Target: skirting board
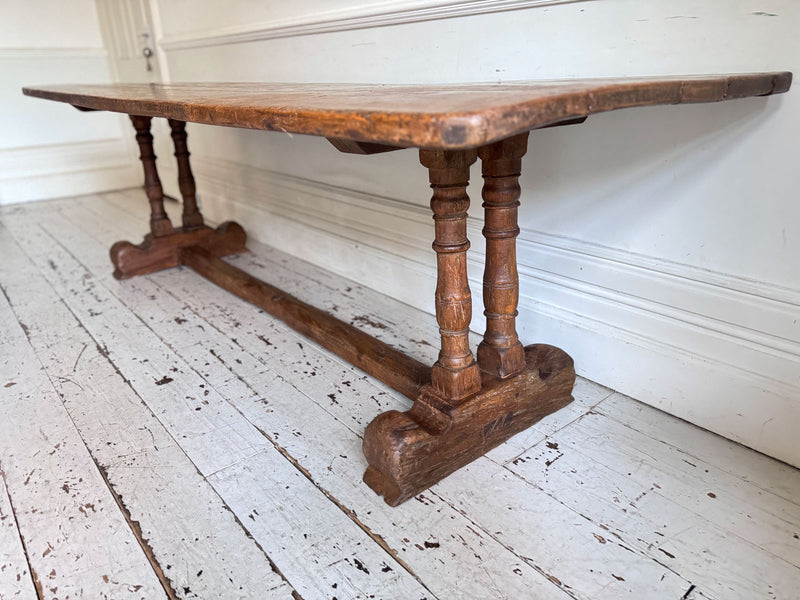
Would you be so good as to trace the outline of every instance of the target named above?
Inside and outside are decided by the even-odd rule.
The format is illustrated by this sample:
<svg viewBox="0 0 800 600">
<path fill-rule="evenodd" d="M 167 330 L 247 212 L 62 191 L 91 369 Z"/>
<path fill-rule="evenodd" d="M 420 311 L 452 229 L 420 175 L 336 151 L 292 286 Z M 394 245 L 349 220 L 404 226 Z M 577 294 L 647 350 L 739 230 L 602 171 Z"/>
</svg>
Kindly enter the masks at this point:
<svg viewBox="0 0 800 600">
<path fill-rule="evenodd" d="M 132 162 L 132 157 L 125 140 L 119 138 L 86 142 L 27 147 L 0 151 L 0 205 L 54 198 L 118 189 L 140 184 L 141 178 L 140 166 Z"/>
<path fill-rule="evenodd" d="M 518 244 L 521 295 L 519 325 L 521 339 L 526 343 L 549 343 L 563 348 L 574 358 L 578 374 L 795 466 L 800 466 L 800 448 L 794 442 L 795 424 L 800 421 L 800 338 L 796 316 L 800 302 L 799 291 L 696 269 L 618 250 L 523 229 Z M 247 224 L 248 235 L 432 313 L 436 263 L 430 247 L 433 225 L 426 207 L 222 160 L 195 156 L 194 166 L 204 213 L 212 221 L 231 219 Z M 483 258 L 480 218 L 470 220 L 470 280 L 476 307 L 480 307 Z M 480 309 L 473 310 L 473 331 L 483 331 L 482 315 Z M 162 168 L 166 190 L 175 177 L 172 171 Z"/>
</svg>

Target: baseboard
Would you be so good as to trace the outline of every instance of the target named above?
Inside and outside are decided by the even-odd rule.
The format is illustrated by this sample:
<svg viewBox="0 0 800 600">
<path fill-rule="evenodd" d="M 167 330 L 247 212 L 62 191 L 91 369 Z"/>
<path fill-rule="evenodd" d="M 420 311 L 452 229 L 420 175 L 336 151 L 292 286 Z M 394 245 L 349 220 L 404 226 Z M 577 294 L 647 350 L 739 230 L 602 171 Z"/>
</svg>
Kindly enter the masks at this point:
<svg viewBox="0 0 800 600">
<path fill-rule="evenodd" d="M 519 328 L 525 343 L 544 342 L 561 346 L 574 357 L 579 374 L 787 462 L 800 466 L 800 449 L 793 443 L 792 423 L 800 422 L 800 334 L 796 320 L 800 303 L 800 291 L 584 242 L 523 228 L 518 249 L 521 290 Z M 432 313 L 435 265 L 430 247 L 432 224 L 426 207 L 227 161 L 197 157 L 194 166 L 205 214 L 215 221 L 235 218 L 246 224 L 250 235 Z M 480 306 L 483 253 L 480 219 L 471 218 L 469 226 L 472 243 L 469 268 L 475 306 Z M 476 309 L 472 329 L 482 331 L 482 315 Z"/>
<path fill-rule="evenodd" d="M 16 148 L 0 151 L 0 205 L 90 193 L 138 185 L 141 179 L 140 168 L 132 162 L 129 150 L 124 140 L 118 138 L 86 142 Z"/>
</svg>

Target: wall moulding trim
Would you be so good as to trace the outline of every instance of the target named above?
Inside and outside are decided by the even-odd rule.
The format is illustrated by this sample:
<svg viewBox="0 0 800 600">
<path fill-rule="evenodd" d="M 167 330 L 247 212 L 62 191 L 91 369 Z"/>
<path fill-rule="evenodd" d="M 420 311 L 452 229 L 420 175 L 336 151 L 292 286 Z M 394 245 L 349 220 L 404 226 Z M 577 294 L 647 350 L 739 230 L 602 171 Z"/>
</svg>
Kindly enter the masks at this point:
<svg viewBox="0 0 800 600">
<path fill-rule="evenodd" d="M 129 151 L 124 138 L 110 138 L 92 141 L 45 145 L 4 149 L 0 151 L 0 180 L 29 178 L 64 173 L 71 173 L 116 167 L 128 167 L 132 165 Z"/>
<path fill-rule="evenodd" d="M 8 60 L 29 59 L 48 59 L 59 58 L 64 59 L 107 58 L 107 52 L 105 48 L 101 47 L 57 47 L 0 47 L 0 59 Z"/>
<path fill-rule="evenodd" d="M 523 229 L 519 239 L 518 254 L 523 314 L 559 314 L 559 320 L 578 324 L 581 328 L 613 333 L 612 338 L 657 350 L 660 354 L 681 355 L 698 364 L 705 362 L 724 366 L 783 397 L 800 396 L 800 330 L 796 322 L 800 292 L 677 263 L 662 264 L 658 259 L 571 239 Z M 195 174 L 201 195 L 207 202 L 243 204 L 238 198 L 247 198 L 247 213 L 261 212 L 297 223 L 301 232 L 312 228 L 351 244 L 369 247 L 402 261 L 407 269 L 434 273 L 434 263 L 429 251 L 432 227 L 427 207 L 233 162 L 195 155 Z M 470 219 L 470 275 L 474 297 L 480 298 L 483 249 L 480 218 Z M 260 231 L 270 231 L 267 224 Z"/>
<path fill-rule="evenodd" d="M 261 41 L 282 38 L 371 28 L 516 10 L 595 0 L 503 0 L 421 1 L 401 0 L 376 6 L 325 12 L 303 17 L 197 31 L 165 36 L 158 40 L 161 48 L 168 51 Z"/>
</svg>

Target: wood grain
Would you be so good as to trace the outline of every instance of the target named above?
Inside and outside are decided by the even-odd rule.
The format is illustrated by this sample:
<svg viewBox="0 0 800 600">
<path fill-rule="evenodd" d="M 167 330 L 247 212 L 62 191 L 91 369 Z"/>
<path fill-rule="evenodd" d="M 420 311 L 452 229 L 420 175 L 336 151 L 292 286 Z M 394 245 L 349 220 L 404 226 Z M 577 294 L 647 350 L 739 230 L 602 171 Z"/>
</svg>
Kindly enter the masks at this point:
<svg viewBox="0 0 800 600">
<path fill-rule="evenodd" d="M 152 236 L 159 237 L 168 235 L 173 232 L 173 227 L 164 209 L 163 200 L 163 191 L 156 165 L 156 157 L 153 146 L 153 137 L 150 131 L 151 127 L 151 117 L 142 116 L 131 114 L 130 119 L 136 131 L 136 138 L 140 151 L 140 159 L 142 163 L 144 174 L 144 188 L 151 207 L 150 228 Z"/>
<path fill-rule="evenodd" d="M 486 253 L 483 286 L 484 313 L 486 317 L 486 331 L 477 351 L 478 362 L 481 370 L 500 378 L 510 377 L 525 368 L 524 350 L 516 332 L 516 320 L 519 295 L 519 281 L 516 256 L 516 239 L 520 230 L 516 220 L 521 192 L 519 184 L 522 158 L 527 149 L 528 132 L 479 149 L 484 183 L 482 193 L 485 218 L 482 232 L 486 240 Z"/>
<path fill-rule="evenodd" d="M 203 218 L 197 206 L 196 187 L 190 164 L 185 122 L 172 119 L 168 119 L 175 150 L 174 154 L 178 166 L 179 186 L 183 202 L 182 224 L 184 229 L 189 229 L 203 226 Z"/>
<path fill-rule="evenodd" d="M 244 271 L 223 261 L 204 248 L 196 246 L 184 248 L 180 255 L 181 262 L 221 287 L 275 316 L 297 331 L 310 338 L 329 350 L 408 397 L 414 399 L 419 389 L 430 380 L 430 368 L 386 344 L 321 310 L 299 300 L 277 288 L 250 275 Z"/>
<path fill-rule="evenodd" d="M 477 157 L 476 151 L 448 151 L 420 150 L 420 161 L 428 170 L 433 196 L 430 202 L 435 226 L 435 237 L 433 248 L 437 256 L 437 284 L 435 294 L 435 306 L 441 341 L 441 349 L 437 360 L 431 370 L 431 386 L 450 400 L 457 402 L 479 391 L 481 386 L 479 370 L 469 345 L 469 326 L 472 315 L 472 302 L 467 273 L 467 251 L 470 245 L 467 236 L 467 213 L 470 202 L 466 190 L 468 184 L 470 167 Z"/>
<path fill-rule="evenodd" d="M 526 131 L 602 112 L 637 106 L 712 102 L 787 92 L 793 76 L 789 72 L 612 79 L 589 79 L 511 82 L 499 84 L 408 85 L 260 83 L 206 83 L 25 86 L 24 94 L 71 104 L 76 107 L 168 118 L 182 121 L 314 135 L 393 146 L 444 149 L 476 148 Z"/>
<path fill-rule="evenodd" d="M 243 229 L 236 222 L 227 222 L 214 229 L 204 225 L 187 228 L 177 228 L 170 234 L 156 237 L 148 233 L 141 244 L 135 245 L 127 241 L 119 241 L 113 244 L 109 252 L 114 268 L 114 276 L 118 279 L 125 279 L 180 265 L 180 253 L 182 248 L 194 245 L 201 245 L 208 251 L 217 256 L 223 256 L 245 252 L 246 235 Z"/>
<path fill-rule="evenodd" d="M 392 411 L 384 412 L 372 421 L 365 431 L 363 449 L 369 465 L 363 480 L 391 506 L 401 504 L 484 454 L 537 421 L 572 402 L 571 392 L 575 379 L 573 361 L 565 352 L 552 346 L 534 345 L 525 348 L 526 369 L 511 379 L 501 380 L 485 375 L 481 391 L 454 407 L 431 387 L 424 388 L 410 410 L 403 413 Z"/>
<path fill-rule="evenodd" d="M 523 349 L 514 327 L 519 293 L 515 246 L 521 163 L 530 129 L 579 122 L 589 114 L 635 106 L 689 102 L 708 102 L 787 91 L 792 75 L 786 72 L 724 76 L 440 86 L 359 86 L 272 84 L 206 84 L 75 86 L 24 89 L 25 94 L 72 103 L 75 107 L 129 113 L 137 132 L 151 212 L 151 232 L 141 246 L 118 242 L 111 249 L 116 278 L 129 277 L 183 264 L 283 320 L 297 330 L 416 401 L 410 411 L 381 413 L 367 428 L 363 449 L 370 465 L 363 479 L 391 505 L 401 503 L 477 458 L 542 417 L 568 404 L 575 376 L 571 359 L 563 351 L 541 345 Z M 229 222 L 215 232 L 204 226 L 197 207 L 185 131 L 185 121 L 326 136 L 340 151 L 367 154 L 408 146 L 420 146 L 420 161 L 428 170 L 431 186 L 438 274 L 435 302 L 441 341 L 440 355 L 431 369 L 374 338 L 221 260 L 220 256 L 244 250 L 245 235 L 239 226 Z M 468 344 L 472 305 L 466 266 L 469 169 L 479 153 L 483 164 L 487 249 L 484 289 L 487 329 L 476 361 Z M 152 116 L 169 118 L 184 201 L 183 229 L 173 231 L 164 208 L 149 128 Z"/>
</svg>

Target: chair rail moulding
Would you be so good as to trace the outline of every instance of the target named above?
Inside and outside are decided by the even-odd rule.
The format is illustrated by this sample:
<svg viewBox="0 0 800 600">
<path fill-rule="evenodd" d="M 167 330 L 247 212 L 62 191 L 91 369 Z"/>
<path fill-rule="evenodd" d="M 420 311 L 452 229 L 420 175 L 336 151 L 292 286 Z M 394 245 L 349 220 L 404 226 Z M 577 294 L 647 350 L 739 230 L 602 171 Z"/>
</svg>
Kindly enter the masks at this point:
<svg viewBox="0 0 800 600">
<path fill-rule="evenodd" d="M 290 37 L 355 30 L 509 11 L 597 0 L 470 0 L 455 2 L 401 1 L 380 4 L 381 10 L 369 10 L 364 7 L 314 13 L 313 17 L 300 17 L 190 32 L 163 36 L 159 41 L 161 48 L 167 51 L 262 41 Z"/>
</svg>

